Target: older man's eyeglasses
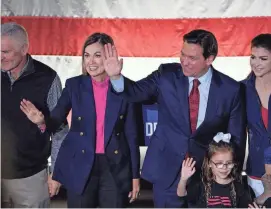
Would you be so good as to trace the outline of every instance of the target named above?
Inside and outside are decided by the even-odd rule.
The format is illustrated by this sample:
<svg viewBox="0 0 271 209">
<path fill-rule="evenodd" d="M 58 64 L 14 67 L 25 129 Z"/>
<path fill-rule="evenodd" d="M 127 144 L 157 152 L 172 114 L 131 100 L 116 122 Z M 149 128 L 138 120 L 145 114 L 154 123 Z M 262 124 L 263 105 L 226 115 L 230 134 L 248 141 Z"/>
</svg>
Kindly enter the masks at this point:
<svg viewBox="0 0 271 209">
<path fill-rule="evenodd" d="M 225 165 L 226 170 L 227 169 L 232 169 L 235 165 L 235 163 L 225 163 L 227 164 L 220 162 L 216 163 L 211 160 L 211 161 L 215 166 L 216 168 L 223 169 Z"/>
</svg>

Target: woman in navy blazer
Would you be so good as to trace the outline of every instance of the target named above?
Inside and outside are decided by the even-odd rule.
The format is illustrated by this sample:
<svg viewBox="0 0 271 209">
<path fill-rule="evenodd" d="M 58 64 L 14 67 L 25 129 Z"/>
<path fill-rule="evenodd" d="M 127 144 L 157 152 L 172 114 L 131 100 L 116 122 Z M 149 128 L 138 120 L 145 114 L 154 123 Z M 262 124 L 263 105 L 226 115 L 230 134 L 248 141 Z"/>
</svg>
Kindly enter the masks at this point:
<svg viewBox="0 0 271 209">
<path fill-rule="evenodd" d="M 72 117 L 70 130 L 62 144 L 58 154 L 53 174 L 54 184 L 51 189 L 51 193 L 55 194 L 59 188 L 60 182 L 67 189 L 68 207 L 81 207 L 85 208 L 100 207 L 105 207 L 109 208 L 116 207 L 126 207 L 129 201 L 132 202 L 137 198 L 139 191 L 139 177 L 140 157 L 137 133 L 136 119 L 134 105 L 128 103 L 112 92 L 112 88 L 107 75 L 104 69 L 104 64 L 110 64 L 110 60 L 104 62 L 104 45 L 108 43 L 114 44 L 112 38 L 106 34 L 100 33 L 95 33 L 88 37 L 83 47 L 82 55 L 83 75 L 68 79 L 65 87 L 56 107 L 52 112 L 50 118 L 44 118 L 43 114 L 29 101 L 25 100 L 21 101 L 21 109 L 32 122 L 38 124 L 41 129 L 45 129 L 47 133 L 54 132 L 65 120 L 70 110 L 72 109 Z"/>
<path fill-rule="evenodd" d="M 253 39 L 251 43 L 251 52 L 250 63 L 252 71 L 246 80 L 243 81 L 246 87 L 246 98 L 248 130 L 249 148 L 249 152 L 246 171 L 248 176 L 248 183 L 252 188 L 256 196 L 257 197 L 262 194 L 264 190 L 261 178 L 265 174 L 264 161 L 264 150 L 271 145 L 271 74 L 271 34 L 260 34 Z"/>
</svg>

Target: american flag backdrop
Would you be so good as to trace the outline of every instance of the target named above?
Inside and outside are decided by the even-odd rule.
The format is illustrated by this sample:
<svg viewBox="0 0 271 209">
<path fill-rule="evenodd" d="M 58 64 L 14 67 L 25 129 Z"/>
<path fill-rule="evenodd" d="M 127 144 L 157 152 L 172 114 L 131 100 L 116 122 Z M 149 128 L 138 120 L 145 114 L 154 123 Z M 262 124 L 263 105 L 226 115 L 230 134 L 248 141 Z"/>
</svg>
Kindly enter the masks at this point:
<svg viewBox="0 0 271 209">
<path fill-rule="evenodd" d="M 123 74 L 136 81 L 146 76 L 156 69 L 161 63 L 172 62 L 178 62 L 183 35 L 191 30 L 199 28 L 212 31 L 218 39 L 219 45 L 219 54 L 214 63 L 214 67 L 237 80 L 245 78 L 250 70 L 249 64 L 250 42 L 253 37 L 260 33 L 271 33 L 271 0 L 152 0 L 2 0 L 1 17 L 2 22 L 14 21 L 24 26 L 29 33 L 30 45 L 30 53 L 37 59 L 49 65 L 58 72 L 64 85 L 67 78 L 81 74 L 81 48 L 86 38 L 91 34 L 98 31 L 107 33 L 113 37 L 120 56 L 124 58 Z"/>
<path fill-rule="evenodd" d="M 161 63 L 174 62 L 179 62 L 179 55 L 182 43 L 182 35 L 194 29 L 206 29 L 212 31 L 218 39 L 219 47 L 219 53 L 213 65 L 218 70 L 237 80 L 243 80 L 250 71 L 249 61 L 250 51 L 250 42 L 253 37 L 261 33 L 271 33 L 271 0 L 2 0 L 1 11 L 1 23 L 12 21 L 23 25 L 29 33 L 30 45 L 30 53 L 38 60 L 50 66 L 59 73 L 63 86 L 66 79 L 81 74 L 81 49 L 86 37 L 95 32 L 105 32 L 113 37 L 120 56 L 124 58 L 123 74 L 133 80 L 138 80 L 145 77 L 157 68 Z M 140 147 L 141 153 L 141 165 L 145 155 L 146 147 Z M 146 138 L 148 138 L 147 133 L 153 133 L 154 127 L 149 132 L 145 126 Z M 155 125 L 155 121 L 149 121 L 151 125 Z M 144 125 L 148 125 L 147 120 Z"/>
</svg>

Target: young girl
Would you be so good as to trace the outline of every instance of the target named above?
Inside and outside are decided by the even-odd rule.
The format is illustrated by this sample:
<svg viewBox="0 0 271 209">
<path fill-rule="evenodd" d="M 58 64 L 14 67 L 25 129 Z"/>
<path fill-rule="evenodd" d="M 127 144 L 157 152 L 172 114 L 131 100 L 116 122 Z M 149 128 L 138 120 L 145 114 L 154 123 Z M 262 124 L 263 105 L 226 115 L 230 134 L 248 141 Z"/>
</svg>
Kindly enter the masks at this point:
<svg viewBox="0 0 271 209">
<path fill-rule="evenodd" d="M 217 208 L 222 207 L 227 207 L 231 208 L 235 207 L 240 208 L 247 208 L 252 201 L 247 191 L 246 191 L 241 183 L 241 176 L 237 171 L 237 164 L 233 145 L 230 141 L 231 135 L 229 134 L 218 133 L 210 144 L 202 165 L 202 176 L 201 181 L 194 181 L 189 179 L 195 172 L 195 162 L 192 158 L 188 158 L 183 161 L 181 176 L 178 186 L 177 194 L 182 198 L 184 202 L 188 203 L 188 207 L 192 207 L 196 208 L 201 207 L 213 207 Z"/>
</svg>

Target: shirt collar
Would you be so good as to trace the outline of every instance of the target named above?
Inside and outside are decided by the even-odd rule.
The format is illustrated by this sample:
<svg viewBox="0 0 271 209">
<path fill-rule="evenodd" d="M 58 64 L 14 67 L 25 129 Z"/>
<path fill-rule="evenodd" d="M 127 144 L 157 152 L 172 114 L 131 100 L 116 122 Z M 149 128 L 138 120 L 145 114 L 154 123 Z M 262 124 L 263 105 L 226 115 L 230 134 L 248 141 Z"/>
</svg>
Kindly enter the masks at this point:
<svg viewBox="0 0 271 209">
<path fill-rule="evenodd" d="M 99 82 L 93 79 L 92 80 L 93 85 L 97 86 L 98 87 L 105 88 L 103 87 L 108 87 L 109 83 L 109 77 L 107 76 L 104 81 Z"/>
<path fill-rule="evenodd" d="M 23 68 L 20 72 L 18 78 L 25 72 L 27 71 L 29 62 L 30 58 L 29 60 L 29 55 L 27 55 L 27 61 Z M 7 72 L 2 70 L 2 72 L 6 72 L 11 80 L 14 80 L 11 75 L 11 73 L 12 72 L 8 71 Z"/>
<path fill-rule="evenodd" d="M 213 68 L 209 67 L 208 71 L 203 75 L 200 77 L 198 79 L 202 85 L 203 84 L 204 84 L 211 80 L 212 74 L 212 69 Z M 196 79 L 195 77 L 188 77 L 189 83 L 192 83 L 194 79 Z"/>
</svg>

